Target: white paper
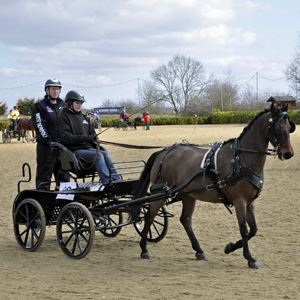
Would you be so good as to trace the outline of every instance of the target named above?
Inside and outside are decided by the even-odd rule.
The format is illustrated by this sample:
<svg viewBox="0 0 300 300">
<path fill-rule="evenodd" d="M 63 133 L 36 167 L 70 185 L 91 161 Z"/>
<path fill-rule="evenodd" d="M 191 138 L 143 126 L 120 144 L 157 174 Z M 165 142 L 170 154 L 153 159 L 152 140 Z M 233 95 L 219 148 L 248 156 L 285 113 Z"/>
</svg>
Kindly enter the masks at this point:
<svg viewBox="0 0 300 300">
<path fill-rule="evenodd" d="M 73 190 L 77 188 L 77 183 L 75 182 L 61 182 L 60 185 L 60 191 L 64 191 Z M 58 194 L 56 197 L 56 199 L 63 199 L 70 200 L 74 200 L 75 195 L 73 194 Z"/>
</svg>

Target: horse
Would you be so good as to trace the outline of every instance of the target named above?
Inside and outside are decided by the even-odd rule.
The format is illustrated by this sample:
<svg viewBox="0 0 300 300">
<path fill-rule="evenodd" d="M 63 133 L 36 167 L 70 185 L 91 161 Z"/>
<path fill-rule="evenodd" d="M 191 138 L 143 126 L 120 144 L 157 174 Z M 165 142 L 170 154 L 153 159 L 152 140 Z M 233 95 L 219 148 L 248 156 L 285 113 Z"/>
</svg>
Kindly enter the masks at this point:
<svg viewBox="0 0 300 300">
<path fill-rule="evenodd" d="M 196 200 L 206 201 L 212 203 L 223 203 L 231 213 L 230 207 L 234 206 L 241 237 L 236 243 L 230 243 L 225 246 L 224 253 L 228 254 L 239 248 L 243 248 L 243 256 L 247 261 L 250 268 L 259 269 L 260 265 L 252 256 L 249 249 L 249 240 L 254 237 L 258 229 L 255 218 L 255 200 L 259 195 L 263 185 L 263 170 L 267 155 L 275 155 L 281 160 L 291 159 L 294 154 L 289 135 L 295 130 L 295 125 L 289 118 L 287 113 L 288 105 L 282 108 L 272 103 L 270 109 L 260 112 L 243 130 L 239 137 L 223 142 L 216 143 L 208 151 L 199 145 L 189 144 L 176 144 L 154 153 L 150 156 L 133 192 L 133 205 L 129 207 L 129 219 L 137 221 L 139 217 L 141 200 L 145 197 L 150 183 L 150 197 L 156 201 L 151 201 L 149 209 L 145 217 L 144 226 L 141 236 L 140 245 L 142 251 L 141 258 L 150 259 L 151 257 L 147 249 L 147 233 L 157 213 L 166 200 L 182 201 L 183 206 L 180 220 L 189 238 L 197 260 L 207 260 L 206 256 L 197 240 L 192 228 L 192 216 L 195 208 Z M 274 150 L 268 150 L 269 142 L 273 145 Z"/>
<path fill-rule="evenodd" d="M 23 118 L 18 121 L 18 141 L 20 141 L 21 134 L 22 136 L 22 142 L 25 143 L 25 139 L 26 133 L 27 131 L 31 130 L 32 134 L 32 142 L 36 141 L 35 140 L 35 134 L 34 136 L 35 129 L 32 122 L 32 119 L 27 118 Z"/>
<path fill-rule="evenodd" d="M 142 129 L 145 129 L 145 122 L 143 118 L 141 117 L 136 117 L 134 120 L 134 128 L 137 130 L 136 126 L 138 125 L 142 125 Z"/>
</svg>

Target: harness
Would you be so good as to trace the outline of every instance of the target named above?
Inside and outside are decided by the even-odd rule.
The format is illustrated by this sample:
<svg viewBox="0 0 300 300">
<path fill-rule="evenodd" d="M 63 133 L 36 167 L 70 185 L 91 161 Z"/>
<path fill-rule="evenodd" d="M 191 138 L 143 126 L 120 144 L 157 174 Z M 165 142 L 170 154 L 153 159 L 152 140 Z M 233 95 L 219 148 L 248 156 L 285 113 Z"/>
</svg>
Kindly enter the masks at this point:
<svg viewBox="0 0 300 300">
<path fill-rule="evenodd" d="M 258 188 L 258 191 L 253 200 L 259 196 L 263 187 L 263 173 L 259 175 L 249 168 L 240 165 L 240 160 L 239 156 L 240 150 L 240 141 L 237 137 L 231 147 L 233 151 L 233 157 L 231 161 L 231 170 L 229 174 L 227 174 L 223 180 L 218 180 L 219 171 L 217 169 L 217 156 L 219 151 L 222 147 L 222 142 L 218 141 L 208 150 L 203 159 L 201 165 L 201 170 L 192 176 L 194 177 L 181 187 L 181 189 L 185 188 L 188 185 L 195 179 L 201 175 L 203 175 L 203 184 L 201 188 L 186 192 L 182 192 L 178 191 L 177 198 L 179 200 L 181 195 L 202 191 L 211 191 L 215 189 L 217 190 L 219 197 L 221 201 L 231 214 L 233 213 L 230 209 L 233 205 L 227 198 L 221 189 L 228 185 L 233 185 L 238 181 L 244 179 L 246 180 Z M 199 145 L 185 144 L 176 144 L 168 148 L 163 158 L 161 159 L 158 172 L 154 181 L 150 188 L 151 193 L 156 190 L 162 190 L 167 192 L 173 189 L 176 186 L 169 187 L 167 182 L 161 174 L 161 170 L 166 157 L 172 150 L 179 146 L 197 146 Z M 204 180 L 207 175 L 213 183 L 205 186 L 204 185 Z M 162 179 L 164 183 L 156 183 L 158 179 Z"/>
</svg>

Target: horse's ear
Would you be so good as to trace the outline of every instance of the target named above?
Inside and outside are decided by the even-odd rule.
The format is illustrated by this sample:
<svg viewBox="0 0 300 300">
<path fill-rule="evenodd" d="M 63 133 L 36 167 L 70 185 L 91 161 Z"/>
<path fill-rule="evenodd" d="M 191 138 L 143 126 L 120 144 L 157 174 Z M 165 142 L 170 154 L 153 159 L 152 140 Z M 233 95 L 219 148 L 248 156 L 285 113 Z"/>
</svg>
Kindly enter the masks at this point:
<svg viewBox="0 0 300 300">
<path fill-rule="evenodd" d="M 270 110 L 271 110 L 272 117 L 273 116 L 275 116 L 278 111 L 278 107 L 275 103 L 274 105 L 274 102 L 272 102 Z"/>
<path fill-rule="evenodd" d="M 288 104 L 286 104 L 286 105 L 282 107 L 282 111 L 283 111 L 287 112 L 288 110 Z"/>
</svg>

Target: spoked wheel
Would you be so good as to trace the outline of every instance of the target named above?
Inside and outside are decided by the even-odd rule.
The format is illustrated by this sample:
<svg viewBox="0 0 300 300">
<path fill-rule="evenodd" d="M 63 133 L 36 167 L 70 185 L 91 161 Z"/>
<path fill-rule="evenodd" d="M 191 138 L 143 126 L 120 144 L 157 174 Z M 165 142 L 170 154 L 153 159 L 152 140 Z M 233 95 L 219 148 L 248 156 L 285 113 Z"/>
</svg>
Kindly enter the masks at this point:
<svg viewBox="0 0 300 300">
<path fill-rule="evenodd" d="M 36 200 L 28 198 L 24 200 L 18 205 L 14 214 L 13 222 L 15 238 L 22 249 L 26 251 L 32 252 L 38 249 L 42 243 L 45 235 L 46 227 L 46 221 L 44 212 L 41 206 Z"/>
<path fill-rule="evenodd" d="M 119 131 L 120 130 L 120 126 L 118 124 L 114 125 L 114 127 L 115 131 Z"/>
<path fill-rule="evenodd" d="M 114 237 L 119 234 L 122 228 L 123 227 L 118 227 L 118 225 L 123 223 L 123 216 L 121 212 L 116 212 L 115 214 L 107 215 L 108 216 L 103 216 L 101 219 L 102 222 L 101 227 L 103 226 L 105 228 L 99 230 L 105 236 L 110 237 Z"/>
<path fill-rule="evenodd" d="M 11 142 L 11 132 L 8 131 L 6 135 L 6 142 L 9 143 Z"/>
<path fill-rule="evenodd" d="M 168 217 L 169 219 L 170 215 L 166 210 L 164 206 L 162 206 L 159 210 L 150 228 L 150 229 L 147 234 L 147 241 L 150 242 L 158 242 L 162 240 L 166 235 L 168 230 L 169 222 Z M 145 216 L 149 209 L 149 204 L 146 205 L 142 207 L 140 216 L 142 216 L 141 221 L 134 223 L 134 226 L 139 235 L 142 236 L 142 232 L 145 222 Z"/>
<path fill-rule="evenodd" d="M 128 130 L 128 125 L 127 124 L 123 124 L 122 127 L 123 130 L 126 131 Z"/>
<path fill-rule="evenodd" d="M 3 143 L 6 143 L 6 136 L 7 136 L 6 132 L 3 132 L 2 135 L 2 139 Z"/>
<path fill-rule="evenodd" d="M 66 205 L 61 211 L 58 217 L 57 222 L 57 237 L 58 243 L 60 247 L 64 254 L 71 258 L 75 259 L 79 259 L 84 257 L 88 254 L 92 247 L 94 240 L 95 234 L 95 230 L 94 221 L 91 214 L 87 208 L 83 205 L 79 203 L 75 202 Z"/>
</svg>

